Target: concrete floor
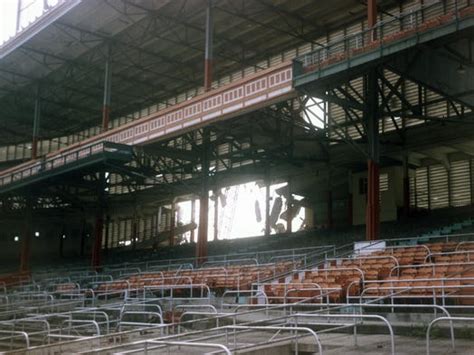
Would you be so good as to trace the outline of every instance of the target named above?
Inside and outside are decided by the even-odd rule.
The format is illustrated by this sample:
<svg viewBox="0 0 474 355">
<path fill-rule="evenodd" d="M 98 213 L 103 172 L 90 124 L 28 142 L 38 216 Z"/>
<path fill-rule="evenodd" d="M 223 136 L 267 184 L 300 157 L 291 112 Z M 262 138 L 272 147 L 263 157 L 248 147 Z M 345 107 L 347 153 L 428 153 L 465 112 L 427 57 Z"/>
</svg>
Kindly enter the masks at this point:
<svg viewBox="0 0 474 355">
<path fill-rule="evenodd" d="M 330 334 L 321 334 L 320 338 L 323 345 L 323 350 L 325 355 L 370 355 L 391 354 L 390 341 L 389 335 L 382 335 L 378 334 L 372 335 L 358 335 L 357 339 L 358 343 L 357 347 L 354 346 L 354 338 L 345 334 L 334 333 Z M 433 338 L 430 342 L 431 355 L 457 354 L 462 355 L 474 355 L 474 339 L 470 340 L 464 339 L 456 339 L 456 352 L 451 351 L 451 340 L 442 338 Z M 397 355 L 421 355 L 426 354 L 426 341 L 424 337 L 417 337 L 399 336 L 395 335 L 395 351 Z"/>
</svg>

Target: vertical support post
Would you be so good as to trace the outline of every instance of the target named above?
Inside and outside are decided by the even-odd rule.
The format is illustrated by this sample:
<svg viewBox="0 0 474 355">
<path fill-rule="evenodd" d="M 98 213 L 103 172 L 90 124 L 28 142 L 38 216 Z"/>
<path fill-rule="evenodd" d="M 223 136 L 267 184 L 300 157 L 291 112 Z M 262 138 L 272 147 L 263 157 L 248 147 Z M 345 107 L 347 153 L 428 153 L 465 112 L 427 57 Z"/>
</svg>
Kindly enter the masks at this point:
<svg viewBox="0 0 474 355">
<path fill-rule="evenodd" d="M 292 179 L 288 178 L 288 183 L 287 187 L 288 189 L 286 198 L 287 202 L 287 233 L 292 233 L 292 229 L 293 211 L 293 200 L 291 192 L 291 180 Z"/>
<path fill-rule="evenodd" d="M 271 182 L 269 172 L 268 174 L 268 170 L 265 175 L 265 236 L 269 236 L 271 234 L 270 221 L 270 190 Z"/>
<path fill-rule="evenodd" d="M 158 207 L 157 216 L 156 229 L 154 237 L 155 237 L 161 232 L 162 214 L 162 207 L 160 206 Z"/>
<path fill-rule="evenodd" d="M 107 55 L 105 63 L 104 84 L 103 102 L 102 113 L 102 131 L 106 131 L 109 129 L 110 113 L 111 89 L 111 74 L 110 51 L 110 45 L 107 49 Z"/>
<path fill-rule="evenodd" d="M 152 238 L 156 240 L 153 243 L 153 248 L 155 251 L 158 247 L 158 237 L 162 230 L 161 231 L 162 215 L 162 206 L 159 206 L 157 211 L 156 220 L 156 228 L 154 232 L 153 233 Z"/>
<path fill-rule="evenodd" d="M 132 249 L 135 250 L 138 237 L 138 219 L 136 214 L 135 212 L 133 217 L 132 224 Z M 106 230 L 107 232 L 107 228 L 106 226 Z"/>
<path fill-rule="evenodd" d="M 105 193 L 106 181 L 104 172 L 99 172 L 98 201 L 98 205 L 95 219 L 94 234 L 94 243 L 92 253 L 92 268 L 96 270 L 100 269 L 101 265 L 102 239 L 103 233 L 104 217 Z"/>
<path fill-rule="evenodd" d="M 366 77 L 366 86 L 365 90 L 366 102 L 367 135 L 368 139 L 368 178 L 367 197 L 366 220 L 366 240 L 375 240 L 379 238 L 380 211 L 379 188 L 379 130 L 378 107 L 378 91 L 377 72 L 374 67 Z"/>
<path fill-rule="evenodd" d="M 329 229 L 333 227 L 333 215 L 332 210 L 333 212 L 332 199 L 332 191 L 330 187 L 327 193 L 327 226 Z"/>
<path fill-rule="evenodd" d="M 370 36 L 370 41 L 374 41 L 378 38 L 377 37 L 376 29 L 374 28 L 377 23 L 377 0 L 367 0 L 367 10 L 368 28 L 371 29 Z"/>
<path fill-rule="evenodd" d="M 403 213 L 405 217 L 408 217 L 410 213 L 410 191 L 409 170 L 409 157 L 408 153 L 404 155 L 403 160 Z"/>
<path fill-rule="evenodd" d="M 175 199 L 173 199 L 171 206 L 170 225 L 169 246 L 174 246 L 175 244 L 175 237 L 176 217 L 176 206 Z"/>
<path fill-rule="evenodd" d="M 80 254 L 78 254 L 82 257 L 84 256 L 85 248 L 86 227 L 86 224 L 85 213 L 83 209 L 81 209 L 81 217 L 79 235 L 80 233 Z"/>
<path fill-rule="evenodd" d="M 26 200 L 25 213 L 24 217 L 23 236 L 21 240 L 22 244 L 21 243 L 20 266 L 20 273 L 28 273 L 30 270 L 30 256 L 31 252 L 30 248 L 31 244 L 32 226 L 32 201 L 29 196 Z"/>
<path fill-rule="evenodd" d="M 331 172 L 331 167 L 329 163 L 328 166 L 328 181 L 327 202 L 327 226 L 329 229 L 333 227 L 333 218 L 332 193 Z"/>
<path fill-rule="evenodd" d="M 348 176 L 348 201 L 347 205 L 348 209 L 348 214 L 347 216 L 348 220 L 348 225 L 351 226 L 353 225 L 353 190 L 352 177 L 352 173 L 353 172 L 349 171 Z"/>
<path fill-rule="evenodd" d="M 208 0 L 206 12 L 206 28 L 205 37 L 206 35 L 205 44 L 205 52 L 204 75 L 204 87 L 205 91 L 209 91 L 212 87 L 213 71 L 213 27 L 212 4 L 212 0 Z"/>
<path fill-rule="evenodd" d="M 195 217 L 196 219 L 195 212 L 196 206 L 196 201 L 193 195 L 191 202 L 191 223 L 195 223 Z M 195 229 L 191 229 L 190 234 L 190 242 L 193 243 L 195 242 Z"/>
<path fill-rule="evenodd" d="M 64 224 L 61 231 L 61 234 L 59 236 L 59 256 L 61 259 L 64 255 L 63 250 L 64 252 L 64 240 L 63 236 L 65 235 L 65 229 Z"/>
<path fill-rule="evenodd" d="M 37 87 L 36 94 L 34 112 L 33 130 L 32 141 L 31 155 L 31 159 L 35 160 L 38 156 L 38 142 L 40 123 L 41 111 L 40 90 L 40 86 L 38 85 Z"/>
<path fill-rule="evenodd" d="M 110 229 L 111 219 L 110 215 L 107 215 L 105 219 L 105 233 L 104 231 L 105 237 L 104 254 L 107 255 L 108 255 L 109 247 Z"/>
<path fill-rule="evenodd" d="M 18 0 L 17 7 L 16 25 L 16 30 L 15 34 L 19 32 L 21 23 L 21 18 L 22 4 L 22 0 Z"/>
<path fill-rule="evenodd" d="M 219 202 L 219 191 L 217 188 L 213 190 L 213 193 L 215 197 L 214 206 L 214 232 L 213 239 L 214 241 L 218 240 L 218 228 L 219 216 L 218 212 Z"/>
<path fill-rule="evenodd" d="M 200 199 L 200 210 L 198 234 L 198 240 L 196 254 L 198 264 L 204 263 L 207 259 L 208 226 L 209 198 L 209 170 L 210 162 L 209 160 L 210 132 L 208 128 L 204 128 L 203 131 L 202 154 L 201 163 L 201 173 L 202 177 Z"/>
</svg>

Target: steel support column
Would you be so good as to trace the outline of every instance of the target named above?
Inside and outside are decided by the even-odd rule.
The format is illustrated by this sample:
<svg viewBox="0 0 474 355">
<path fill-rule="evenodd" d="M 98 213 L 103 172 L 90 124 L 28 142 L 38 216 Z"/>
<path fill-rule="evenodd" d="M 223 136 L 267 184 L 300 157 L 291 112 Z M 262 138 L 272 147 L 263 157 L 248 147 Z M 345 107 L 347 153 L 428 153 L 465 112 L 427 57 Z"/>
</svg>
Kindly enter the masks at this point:
<svg viewBox="0 0 474 355">
<path fill-rule="evenodd" d="M 161 231 L 162 217 L 162 206 L 159 206 L 157 211 L 156 220 L 156 228 L 154 232 L 152 237 L 157 239 L 157 237 L 162 230 Z M 158 247 L 158 242 L 157 242 L 153 244 L 153 248 L 155 251 Z"/>
<path fill-rule="evenodd" d="M 405 217 L 409 216 L 410 212 L 410 192 L 409 171 L 409 164 L 408 162 L 409 158 L 407 154 L 403 156 L 403 213 Z"/>
<path fill-rule="evenodd" d="M 367 0 L 367 11 L 368 27 L 369 29 L 374 28 L 374 26 L 376 25 L 377 21 L 377 0 Z M 371 31 L 371 39 L 372 41 L 376 40 L 377 36 L 376 30 Z"/>
<path fill-rule="evenodd" d="M 85 214 L 84 210 L 81 210 L 80 232 L 80 254 L 78 254 L 82 257 L 84 256 L 86 239 L 86 221 Z"/>
<path fill-rule="evenodd" d="M 367 122 L 368 154 L 368 176 L 367 195 L 366 218 L 366 240 L 375 240 L 379 238 L 380 211 L 379 192 L 379 131 L 378 108 L 378 91 L 377 74 L 376 69 L 371 69 L 365 80 L 366 110 L 365 114 Z"/>
<path fill-rule="evenodd" d="M 176 203 L 174 199 L 171 205 L 170 224 L 170 225 L 169 246 L 173 246 L 175 245 L 175 241 L 176 221 Z"/>
<path fill-rule="evenodd" d="M 352 173 L 353 172 L 349 171 L 348 176 L 348 193 L 347 200 L 348 198 L 347 207 L 347 211 L 348 215 L 347 216 L 348 220 L 347 221 L 349 226 L 353 226 L 353 192 L 352 177 Z"/>
<path fill-rule="evenodd" d="M 292 233 L 292 229 L 293 211 L 293 198 L 291 192 L 291 180 L 289 177 L 287 187 L 288 189 L 286 198 L 287 202 L 287 233 Z"/>
<path fill-rule="evenodd" d="M 210 138 L 210 134 L 209 130 L 205 128 L 203 131 L 203 136 L 201 165 L 201 172 L 202 178 L 200 198 L 200 213 L 199 218 L 198 241 L 196 251 L 197 263 L 200 264 L 207 260 L 208 227 L 209 199 L 209 175 L 210 159 L 209 154 Z"/>
<path fill-rule="evenodd" d="M 32 140 L 31 155 L 31 159 L 35 160 L 38 156 L 38 141 L 40 125 L 41 110 L 40 91 L 39 85 L 38 85 L 36 93 L 34 112 L 33 131 Z"/>
<path fill-rule="evenodd" d="M 59 236 L 59 256 L 61 259 L 64 255 L 64 243 L 65 229 L 64 225 L 63 225 L 61 233 Z"/>
<path fill-rule="evenodd" d="M 26 201 L 24 221 L 23 230 L 23 235 L 21 239 L 20 269 L 20 272 L 25 273 L 30 272 L 30 256 L 31 252 L 32 218 L 32 202 L 31 198 L 27 198 Z"/>
<path fill-rule="evenodd" d="M 105 234 L 104 250 L 104 254 L 107 255 L 109 251 L 109 241 L 110 235 L 109 237 L 110 231 L 110 227 L 111 219 L 110 215 L 107 215 L 105 219 L 105 229 L 104 236 Z"/>
<path fill-rule="evenodd" d="M 327 201 L 327 227 L 332 229 L 333 225 L 333 215 L 332 196 L 331 176 L 331 168 L 329 164 L 328 166 L 328 182 Z"/>
<path fill-rule="evenodd" d="M 333 212 L 332 199 L 332 191 L 330 188 L 327 193 L 327 226 L 328 228 L 332 228 L 333 226 L 333 215 L 332 210 Z"/>
<path fill-rule="evenodd" d="M 265 182 L 264 180 L 265 186 L 265 236 L 269 236 L 271 234 L 270 219 L 270 191 L 271 181 L 268 172 L 265 175 Z"/>
<path fill-rule="evenodd" d="M 92 253 L 92 268 L 96 270 L 100 269 L 101 265 L 102 247 L 102 242 L 104 222 L 105 192 L 106 182 L 105 175 L 102 171 L 99 175 L 98 198 L 98 203 L 95 220 L 94 233 L 94 241 Z"/>
<path fill-rule="evenodd" d="M 196 201 L 193 195 L 193 197 L 191 201 L 191 223 L 195 223 L 196 215 L 195 217 Z M 195 242 L 195 229 L 192 229 L 190 232 L 190 242 L 193 243 Z"/>
<path fill-rule="evenodd" d="M 213 192 L 215 198 L 214 205 L 214 228 L 213 239 L 214 241 L 218 240 L 218 227 L 219 217 L 218 210 L 219 202 L 218 189 L 215 189 Z"/>
<path fill-rule="evenodd" d="M 111 73 L 110 52 L 110 48 L 108 48 L 107 58 L 105 62 L 104 85 L 103 101 L 102 112 L 102 131 L 106 131 L 109 129 L 110 113 L 111 89 Z"/>
<path fill-rule="evenodd" d="M 212 87 L 213 73 L 213 27 L 212 4 L 212 0 L 208 0 L 206 12 L 206 28 L 205 37 L 206 35 L 205 44 L 205 52 L 204 75 L 204 87 L 205 91 L 209 91 Z"/>
<path fill-rule="evenodd" d="M 138 219 L 136 214 L 134 214 L 132 222 L 132 247 L 135 251 L 138 238 Z M 106 227 L 106 233 L 107 231 L 107 225 Z M 107 240 L 107 237 L 106 238 Z"/>
<path fill-rule="evenodd" d="M 15 25 L 16 29 L 15 34 L 17 34 L 20 30 L 21 24 L 21 20 L 22 4 L 22 0 L 18 0 L 17 6 L 16 23 Z"/>
</svg>

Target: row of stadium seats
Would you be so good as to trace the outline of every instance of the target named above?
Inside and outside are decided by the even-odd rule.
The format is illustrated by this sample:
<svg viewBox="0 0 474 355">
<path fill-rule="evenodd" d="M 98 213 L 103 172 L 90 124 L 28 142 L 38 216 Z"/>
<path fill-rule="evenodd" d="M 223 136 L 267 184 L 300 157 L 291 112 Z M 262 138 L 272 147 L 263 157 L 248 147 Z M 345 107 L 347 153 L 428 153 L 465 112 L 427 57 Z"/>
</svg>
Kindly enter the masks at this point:
<svg viewBox="0 0 474 355">
<path fill-rule="evenodd" d="M 461 304 L 474 304 L 474 262 L 469 262 L 470 250 L 461 250 L 461 246 L 471 244 L 465 243 L 446 242 L 433 244 L 395 248 L 391 247 L 368 254 L 350 258 L 332 260 L 318 268 L 295 273 L 290 279 L 282 280 L 264 285 L 264 290 L 268 297 L 270 303 L 301 302 L 337 302 L 350 301 L 350 297 L 358 300 L 369 298 L 388 297 L 401 299 L 416 297 L 442 299 L 442 302 L 457 302 Z M 438 253 L 432 257 L 433 249 Z"/>
<path fill-rule="evenodd" d="M 249 290 L 253 283 L 268 279 L 289 271 L 295 267 L 295 263 L 291 261 L 286 261 L 272 264 L 231 266 L 223 267 L 214 267 L 191 270 L 173 270 L 143 273 L 130 276 L 123 280 L 101 283 L 95 291 L 96 293 L 113 291 L 127 289 L 141 289 L 145 287 L 172 285 L 199 285 L 203 284 L 207 285 L 210 289 Z"/>
</svg>

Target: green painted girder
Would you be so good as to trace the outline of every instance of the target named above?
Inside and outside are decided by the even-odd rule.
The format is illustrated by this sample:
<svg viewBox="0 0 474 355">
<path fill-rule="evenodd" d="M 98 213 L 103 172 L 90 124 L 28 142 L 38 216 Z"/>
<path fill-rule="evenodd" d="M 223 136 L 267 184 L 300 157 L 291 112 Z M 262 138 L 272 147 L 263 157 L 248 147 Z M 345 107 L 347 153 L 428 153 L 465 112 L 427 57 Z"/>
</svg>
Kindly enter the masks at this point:
<svg viewBox="0 0 474 355">
<path fill-rule="evenodd" d="M 96 145 L 102 148 L 87 156 L 81 157 L 77 155 L 79 151 L 83 151 L 88 148 L 86 147 L 64 156 L 64 163 L 60 166 L 47 169 L 42 169 L 38 172 L 29 176 L 19 178 L 0 187 L 0 194 L 2 194 L 26 187 L 34 187 L 34 184 L 45 181 L 49 179 L 63 175 L 66 179 L 68 174 L 84 171 L 92 171 L 95 167 L 98 171 L 105 163 L 110 162 L 121 164 L 129 163 L 133 158 L 133 149 L 131 146 L 109 142 L 102 142 L 89 147 L 92 150 Z M 67 157 L 76 153 L 76 160 L 68 162 Z M 40 161 L 42 165 L 49 163 L 48 160 Z M 19 175 L 19 172 L 14 173 Z"/>
<path fill-rule="evenodd" d="M 466 17 L 450 23 L 421 32 L 416 33 L 411 36 L 393 42 L 383 43 L 378 47 L 372 50 L 355 55 L 336 63 L 322 67 L 318 70 L 305 73 L 301 62 L 296 59 L 293 62 L 293 84 L 295 88 L 301 87 L 308 84 L 315 84 L 316 80 L 327 79 L 331 76 L 345 72 L 350 75 L 352 71 L 365 65 L 369 65 L 383 58 L 413 47 L 419 44 L 425 43 L 470 28 L 474 26 L 474 17 Z"/>
</svg>

